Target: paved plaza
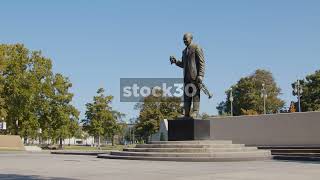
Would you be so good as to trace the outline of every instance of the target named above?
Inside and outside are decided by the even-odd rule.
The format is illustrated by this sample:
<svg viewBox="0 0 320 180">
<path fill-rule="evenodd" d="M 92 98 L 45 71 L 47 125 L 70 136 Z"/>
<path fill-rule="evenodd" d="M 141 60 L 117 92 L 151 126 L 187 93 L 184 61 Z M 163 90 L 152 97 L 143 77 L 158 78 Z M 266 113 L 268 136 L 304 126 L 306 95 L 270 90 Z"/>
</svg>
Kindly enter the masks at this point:
<svg viewBox="0 0 320 180">
<path fill-rule="evenodd" d="M 221 179 L 226 180 L 274 180 L 278 179 L 285 180 L 315 180 L 320 179 L 320 163 L 314 162 L 290 162 L 270 160 L 268 161 L 242 162 L 167 162 L 145 161 L 112 160 L 108 159 L 99 159 L 92 156 L 82 156 L 20 153 L 0 153 L 0 179 L 6 179 L 10 180 L 19 179 L 29 180 L 40 179 L 58 179 L 65 180 L 82 179 L 125 180 L 213 180 L 217 180 Z"/>
</svg>

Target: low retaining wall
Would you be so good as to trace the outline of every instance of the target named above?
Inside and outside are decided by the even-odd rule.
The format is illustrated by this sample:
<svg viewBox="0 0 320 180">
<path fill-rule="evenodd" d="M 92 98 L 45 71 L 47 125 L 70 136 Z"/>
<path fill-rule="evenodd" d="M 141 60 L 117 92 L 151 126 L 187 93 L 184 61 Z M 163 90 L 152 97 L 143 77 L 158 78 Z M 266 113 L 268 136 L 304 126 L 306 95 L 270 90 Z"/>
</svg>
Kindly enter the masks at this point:
<svg viewBox="0 0 320 180">
<path fill-rule="evenodd" d="M 320 146 L 320 112 L 306 112 L 304 113 L 297 113 L 279 114 L 269 115 L 249 116 L 227 117 L 210 118 L 211 124 L 211 132 L 213 135 L 214 139 L 225 140 L 231 140 L 235 143 L 241 143 L 254 146 Z"/>
<path fill-rule="evenodd" d="M 0 135 L 0 150 L 25 150 L 24 146 L 20 137 L 21 136 L 4 135 Z"/>
</svg>

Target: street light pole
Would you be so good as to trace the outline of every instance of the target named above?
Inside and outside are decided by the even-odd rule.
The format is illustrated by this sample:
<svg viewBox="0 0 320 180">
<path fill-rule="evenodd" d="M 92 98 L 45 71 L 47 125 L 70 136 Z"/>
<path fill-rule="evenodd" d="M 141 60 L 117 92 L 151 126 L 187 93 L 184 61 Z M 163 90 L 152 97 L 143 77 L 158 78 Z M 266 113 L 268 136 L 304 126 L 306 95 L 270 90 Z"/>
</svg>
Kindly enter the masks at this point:
<svg viewBox="0 0 320 180">
<path fill-rule="evenodd" d="M 132 134 L 133 144 L 135 144 L 135 138 L 134 125 L 132 128 Z"/>
<path fill-rule="evenodd" d="M 4 121 L 4 117 L 2 117 L 0 123 L 0 132 L 3 130 L 4 133 L 6 129 L 6 122 Z"/>
<path fill-rule="evenodd" d="M 234 100 L 233 95 L 232 88 L 230 88 L 230 98 L 229 96 L 230 104 L 230 108 L 231 116 L 233 116 L 233 102 Z"/>
<path fill-rule="evenodd" d="M 42 130 L 40 127 L 38 130 L 39 141 L 39 145 L 43 144 L 42 143 L 41 140 L 41 136 Z"/>
<path fill-rule="evenodd" d="M 262 97 L 264 102 L 263 101 L 264 109 L 264 114 L 266 114 L 266 103 L 267 93 L 264 82 L 262 85 L 261 96 Z"/>
<path fill-rule="evenodd" d="M 294 91 L 297 95 L 298 103 L 298 109 L 300 113 L 301 111 L 301 95 L 303 92 L 303 90 L 299 80 L 297 80 L 297 83 L 295 85 Z"/>
</svg>

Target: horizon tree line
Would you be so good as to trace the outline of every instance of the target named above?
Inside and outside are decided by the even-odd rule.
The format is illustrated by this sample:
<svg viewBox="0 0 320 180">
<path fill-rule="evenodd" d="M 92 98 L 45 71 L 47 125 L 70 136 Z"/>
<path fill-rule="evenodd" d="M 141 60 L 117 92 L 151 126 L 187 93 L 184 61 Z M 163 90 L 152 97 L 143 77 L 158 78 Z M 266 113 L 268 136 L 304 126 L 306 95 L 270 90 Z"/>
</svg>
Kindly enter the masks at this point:
<svg viewBox="0 0 320 180">
<path fill-rule="evenodd" d="M 259 69 L 247 77 L 243 77 L 235 84 L 225 91 L 226 99 L 218 104 L 217 109 L 220 115 L 231 115 L 231 104 L 233 105 L 233 116 L 248 115 L 256 115 L 264 113 L 264 104 L 262 94 L 263 84 L 267 94 L 266 99 L 266 110 L 267 114 L 278 113 L 284 108 L 285 104 L 284 100 L 280 99 L 279 97 L 281 94 L 281 90 L 276 83 L 270 71 Z M 300 95 L 301 112 L 310 111 L 320 111 L 320 70 L 318 70 L 313 73 L 308 75 L 302 80 L 298 80 L 301 90 L 299 95 Z M 290 101 L 290 107 L 284 112 L 298 112 L 299 103 L 297 99 L 296 101 Z M 297 97 L 298 93 L 296 88 L 298 82 L 296 81 L 291 84 L 292 88 L 292 95 Z M 230 98 L 231 90 L 233 98 Z M 233 102 L 231 103 L 231 99 Z"/>
<path fill-rule="evenodd" d="M 79 120 L 79 110 L 71 104 L 74 94 L 69 91 L 72 86 L 69 78 L 59 73 L 53 73 L 52 68 L 52 60 L 42 55 L 41 51 L 31 51 L 22 44 L 0 44 L 0 121 L 6 120 L 7 126 L 7 130 L 1 133 L 19 135 L 25 139 L 29 139 L 34 140 L 39 138 L 43 141 L 49 140 L 53 143 L 59 143 L 62 147 L 62 141 L 67 138 L 84 136 L 85 133 L 98 138 L 98 147 L 102 138 L 109 138 L 114 145 L 114 136 L 122 134 L 125 127 L 124 119 L 124 114 L 113 109 L 111 105 L 113 98 L 111 95 L 105 95 L 104 88 L 99 88 L 92 101 L 86 104 L 85 119 Z M 262 69 L 258 69 L 253 73 L 246 77 L 242 77 L 238 82 L 225 91 L 226 95 L 226 99 L 218 104 L 217 109 L 220 115 L 231 115 L 230 92 L 232 88 L 233 100 L 233 116 L 262 114 L 264 112 L 263 99 L 261 96 L 261 88 L 263 83 L 267 91 L 266 108 L 266 113 L 276 113 L 285 106 L 285 102 L 278 97 L 281 95 L 281 90 L 276 83 L 271 72 Z M 169 97 L 154 97 L 150 96 L 145 98 L 142 102 L 136 104 L 135 109 L 139 111 L 135 127 L 135 133 L 140 140 L 147 140 L 150 135 L 157 131 L 159 127 L 160 120 L 165 118 L 170 119 L 178 117 L 182 112 L 181 99 Z M 303 91 L 300 102 L 302 111 L 320 111 L 320 70 L 308 75 L 304 79 L 299 81 Z M 290 105 L 289 112 L 297 112 L 298 101 L 293 101 Z M 292 82 L 292 95 L 296 96 L 298 92 L 294 91 L 297 82 Z M 203 118 L 209 117 L 207 113 L 203 113 Z"/>
</svg>

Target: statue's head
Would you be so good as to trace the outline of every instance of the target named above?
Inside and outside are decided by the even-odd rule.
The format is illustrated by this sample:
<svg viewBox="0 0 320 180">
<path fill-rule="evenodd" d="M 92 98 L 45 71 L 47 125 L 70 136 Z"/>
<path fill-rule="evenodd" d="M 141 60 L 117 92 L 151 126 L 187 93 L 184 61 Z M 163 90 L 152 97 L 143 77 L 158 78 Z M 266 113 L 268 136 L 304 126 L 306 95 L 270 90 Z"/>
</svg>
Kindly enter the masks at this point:
<svg viewBox="0 0 320 180">
<path fill-rule="evenodd" d="M 188 46 L 192 43 L 193 37 L 194 36 L 190 33 L 185 33 L 183 37 L 184 44 L 187 46 Z"/>
</svg>

